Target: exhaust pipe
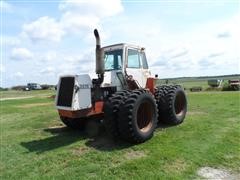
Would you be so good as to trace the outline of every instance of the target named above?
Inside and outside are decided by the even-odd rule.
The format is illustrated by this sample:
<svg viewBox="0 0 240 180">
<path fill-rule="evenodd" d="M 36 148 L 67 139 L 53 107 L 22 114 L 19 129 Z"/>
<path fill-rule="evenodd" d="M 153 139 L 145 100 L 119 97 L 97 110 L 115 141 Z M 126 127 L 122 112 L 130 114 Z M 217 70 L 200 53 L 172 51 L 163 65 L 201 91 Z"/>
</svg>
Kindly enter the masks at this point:
<svg viewBox="0 0 240 180">
<path fill-rule="evenodd" d="M 102 48 L 101 47 L 100 37 L 97 28 L 96 30 L 95 28 L 94 33 L 96 40 L 96 53 L 95 51 L 96 55 L 96 74 L 98 74 L 99 78 L 102 78 L 101 82 L 102 80 L 103 82 L 104 69 L 105 71 L 104 62 L 104 52 Z"/>
</svg>

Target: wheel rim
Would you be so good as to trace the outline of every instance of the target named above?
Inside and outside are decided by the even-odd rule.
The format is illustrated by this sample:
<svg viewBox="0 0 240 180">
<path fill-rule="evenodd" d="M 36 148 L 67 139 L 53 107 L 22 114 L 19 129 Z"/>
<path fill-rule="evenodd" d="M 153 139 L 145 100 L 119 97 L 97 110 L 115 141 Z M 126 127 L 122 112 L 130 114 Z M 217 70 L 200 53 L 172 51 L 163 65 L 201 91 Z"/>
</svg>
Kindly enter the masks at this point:
<svg viewBox="0 0 240 180">
<path fill-rule="evenodd" d="M 174 106 L 176 115 L 179 116 L 180 116 L 184 113 L 185 109 L 186 101 L 185 97 L 183 93 L 177 93 L 176 97 L 175 98 Z"/>
<path fill-rule="evenodd" d="M 142 103 L 139 107 L 137 111 L 137 122 L 138 128 L 139 128 L 141 132 L 147 132 L 151 129 L 153 122 L 152 124 L 153 114 L 153 110 L 152 106 L 149 102 L 146 102 Z"/>
</svg>

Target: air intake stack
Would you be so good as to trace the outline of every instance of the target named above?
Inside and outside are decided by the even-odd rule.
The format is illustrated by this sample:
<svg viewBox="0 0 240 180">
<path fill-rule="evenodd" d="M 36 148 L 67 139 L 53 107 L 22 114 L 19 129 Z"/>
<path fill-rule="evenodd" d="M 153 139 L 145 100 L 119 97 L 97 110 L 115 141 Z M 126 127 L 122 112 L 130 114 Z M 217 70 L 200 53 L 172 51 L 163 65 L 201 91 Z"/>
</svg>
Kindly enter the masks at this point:
<svg viewBox="0 0 240 180">
<path fill-rule="evenodd" d="M 99 80 L 98 84 L 99 82 L 100 84 L 103 82 L 104 72 L 104 52 L 102 48 L 101 47 L 100 37 L 97 28 L 96 30 L 95 28 L 94 33 L 96 40 L 96 73 L 98 76 Z"/>
</svg>

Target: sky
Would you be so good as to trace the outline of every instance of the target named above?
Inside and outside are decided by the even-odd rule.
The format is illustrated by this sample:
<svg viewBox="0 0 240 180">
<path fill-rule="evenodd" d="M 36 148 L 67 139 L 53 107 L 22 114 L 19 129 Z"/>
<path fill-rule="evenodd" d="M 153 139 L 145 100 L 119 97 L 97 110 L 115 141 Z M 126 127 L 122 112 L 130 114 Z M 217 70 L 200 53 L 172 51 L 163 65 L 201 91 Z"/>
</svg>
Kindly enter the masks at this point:
<svg viewBox="0 0 240 180">
<path fill-rule="evenodd" d="M 92 73 L 95 71 L 95 41 L 93 33 L 94 28 L 98 28 L 102 42 L 102 46 L 118 43 L 126 43 L 135 44 L 146 48 L 146 54 L 152 74 L 158 74 L 159 78 L 164 78 L 215 75 L 240 74 L 240 1 L 236 0 L 178 0 L 148 0 L 85 0 L 73 1 L 69 0 L 55 1 L 40 0 L 34 1 L 6 0 L 0 1 L 1 17 L 1 62 L 0 66 L 1 78 L 1 87 L 9 87 L 17 85 L 25 85 L 29 82 L 36 82 L 42 84 L 56 84 L 60 75 Z"/>
</svg>

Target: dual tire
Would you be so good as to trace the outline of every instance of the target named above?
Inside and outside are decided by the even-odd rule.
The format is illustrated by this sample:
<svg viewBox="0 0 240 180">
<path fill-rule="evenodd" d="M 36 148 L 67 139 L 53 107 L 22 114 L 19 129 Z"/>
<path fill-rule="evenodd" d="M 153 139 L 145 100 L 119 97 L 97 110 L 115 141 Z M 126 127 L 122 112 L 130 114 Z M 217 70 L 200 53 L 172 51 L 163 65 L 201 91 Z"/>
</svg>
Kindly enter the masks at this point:
<svg viewBox="0 0 240 180">
<path fill-rule="evenodd" d="M 187 99 L 183 89 L 179 85 L 173 86 L 167 86 L 166 85 L 157 87 L 154 96 L 147 90 L 141 89 L 130 91 L 121 91 L 116 93 L 109 98 L 107 102 L 104 103 L 104 121 L 106 129 L 112 137 L 116 138 L 120 136 L 122 138 L 132 143 L 141 143 L 151 138 L 152 137 L 158 122 L 163 122 L 169 124 L 175 125 L 179 124 L 183 122 L 187 111 Z"/>
<path fill-rule="evenodd" d="M 139 90 L 119 92 L 111 97 L 109 99 L 104 105 L 104 112 L 105 116 L 104 120 L 105 122 L 105 126 L 107 130 L 112 136 L 117 137 L 119 136 L 124 139 L 130 142 L 135 143 L 141 143 L 151 138 L 152 137 L 157 124 L 157 115 L 158 117 L 157 107 L 155 99 L 151 93 L 143 89 L 139 89 Z"/>
<path fill-rule="evenodd" d="M 175 125 L 179 124 L 183 122 L 185 118 L 187 110 L 187 99 L 184 91 L 180 86 L 176 85 L 172 86 L 171 85 L 169 86 L 159 86 L 155 92 L 155 97 L 156 97 L 159 115 L 159 122 L 162 122 L 168 124 Z"/>
</svg>

